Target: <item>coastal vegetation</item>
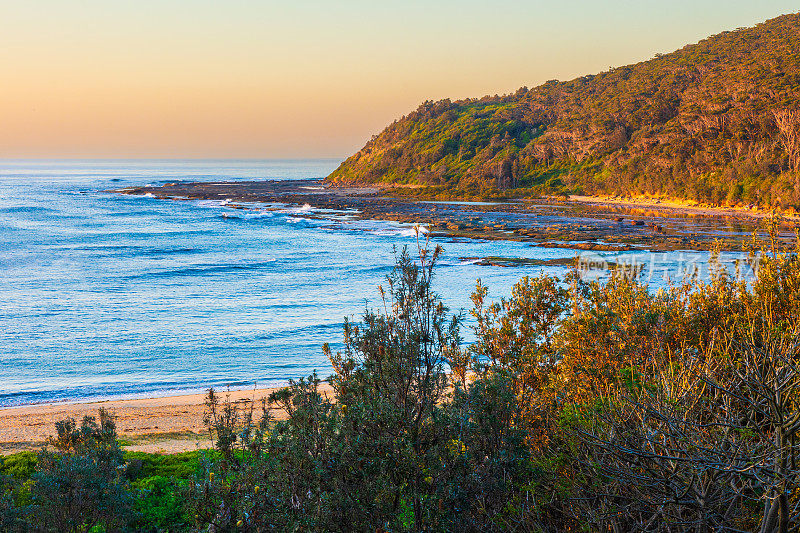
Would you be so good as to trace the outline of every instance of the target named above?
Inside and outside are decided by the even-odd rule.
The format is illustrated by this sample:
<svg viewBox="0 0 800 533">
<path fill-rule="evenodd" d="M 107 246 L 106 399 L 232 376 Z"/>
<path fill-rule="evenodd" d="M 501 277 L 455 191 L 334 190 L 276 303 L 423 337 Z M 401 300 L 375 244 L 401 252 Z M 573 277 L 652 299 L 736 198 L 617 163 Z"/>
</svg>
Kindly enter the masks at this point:
<svg viewBox="0 0 800 533">
<path fill-rule="evenodd" d="M 575 194 L 669 197 L 714 205 L 754 205 L 791 211 L 800 209 L 800 14 L 788 14 L 752 27 L 728 31 L 653 59 L 566 81 L 553 80 L 532 89 L 524 87 L 512 94 L 454 101 L 424 102 L 418 109 L 394 122 L 338 167 L 326 180 L 333 185 L 378 184 L 398 195 L 450 198 L 518 197 Z"/>
<path fill-rule="evenodd" d="M 722 267 L 713 268 L 709 279 L 689 278 L 655 292 L 626 270 L 613 271 L 606 280 L 586 281 L 575 271 L 562 280 L 544 274 L 520 279 L 509 296 L 495 301 L 480 280 L 472 297 L 475 341 L 467 346 L 462 339 L 463 315 L 450 313 L 434 291 L 438 249 L 422 245 L 413 255 L 403 250 L 381 293 L 381 306 L 344 325 L 344 348 L 339 353 L 324 347 L 333 366 L 332 397 L 321 392 L 317 375 L 294 382 L 260 402 L 235 403 L 211 389 L 207 397 L 207 425 L 216 449 L 169 456 L 122 452 L 111 415 L 101 410 L 97 419 L 60 421 L 47 449 L 0 459 L 0 529 L 12 531 L 792 531 L 800 525 L 800 364 L 800 241 L 791 253 L 752 241 L 750 261 L 758 264 L 756 279 L 741 279 Z M 269 407 L 284 409 L 287 419 L 273 420 Z"/>
</svg>

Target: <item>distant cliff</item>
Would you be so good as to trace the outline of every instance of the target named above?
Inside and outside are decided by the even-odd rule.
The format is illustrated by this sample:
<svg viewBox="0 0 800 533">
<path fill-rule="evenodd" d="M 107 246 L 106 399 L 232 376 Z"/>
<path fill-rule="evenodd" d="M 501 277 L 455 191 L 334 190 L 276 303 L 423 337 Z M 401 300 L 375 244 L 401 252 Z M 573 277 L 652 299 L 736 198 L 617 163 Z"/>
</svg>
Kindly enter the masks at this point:
<svg viewBox="0 0 800 533">
<path fill-rule="evenodd" d="M 415 111 L 394 122 L 326 178 L 333 184 L 383 184 L 409 187 L 404 193 L 432 196 L 484 197 L 574 193 L 597 194 L 652 194 L 716 204 L 752 203 L 777 207 L 800 207 L 800 15 L 791 13 L 752 27 L 723 33 L 644 62 L 564 82 L 551 81 L 533 89 L 522 88 L 513 94 L 456 101 L 425 102 Z"/>
</svg>

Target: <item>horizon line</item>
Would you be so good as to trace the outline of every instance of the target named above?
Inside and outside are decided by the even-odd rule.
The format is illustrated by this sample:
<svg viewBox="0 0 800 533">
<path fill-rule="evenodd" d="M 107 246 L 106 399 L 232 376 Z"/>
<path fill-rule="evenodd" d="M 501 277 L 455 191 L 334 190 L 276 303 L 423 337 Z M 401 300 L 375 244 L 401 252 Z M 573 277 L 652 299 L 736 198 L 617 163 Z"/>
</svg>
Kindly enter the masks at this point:
<svg viewBox="0 0 800 533">
<path fill-rule="evenodd" d="M 288 161 L 344 161 L 348 156 L 343 158 L 335 157 L 0 157 L 0 162 L 29 161 Z"/>
</svg>

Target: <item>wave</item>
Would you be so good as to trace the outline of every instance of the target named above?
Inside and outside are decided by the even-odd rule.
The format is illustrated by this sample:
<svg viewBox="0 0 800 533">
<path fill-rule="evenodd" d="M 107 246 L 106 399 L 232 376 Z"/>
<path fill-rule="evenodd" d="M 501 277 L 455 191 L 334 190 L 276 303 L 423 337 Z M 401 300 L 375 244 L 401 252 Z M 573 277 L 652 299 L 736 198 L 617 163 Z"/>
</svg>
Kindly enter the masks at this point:
<svg viewBox="0 0 800 533">
<path fill-rule="evenodd" d="M 164 248 L 157 248 L 132 245 L 100 245 L 85 245 L 69 247 L 69 250 L 94 252 L 133 257 L 142 256 L 148 256 L 179 255 L 199 253 L 205 251 L 199 248 L 186 247 Z"/>
<path fill-rule="evenodd" d="M 234 212 L 226 212 L 220 215 L 222 218 L 236 220 L 255 220 L 267 218 L 267 219 L 274 218 L 275 214 L 274 212 L 267 210 L 253 211 L 231 210 L 229 210 Z"/>
<path fill-rule="evenodd" d="M 202 276 L 204 275 L 248 271 L 257 270 L 276 266 L 278 260 L 274 259 L 252 263 L 215 264 L 199 265 L 161 271 L 149 272 L 128 276 L 124 278 L 131 280 L 160 278 Z"/>
<path fill-rule="evenodd" d="M 310 205 L 306 203 L 299 207 L 291 207 L 277 210 L 278 213 L 285 214 L 306 214 L 318 211 Z"/>
<path fill-rule="evenodd" d="M 60 211 L 56 209 L 46 207 L 34 206 L 17 206 L 15 207 L 6 207 L 0 208 L 0 213 L 6 213 L 10 214 L 17 213 L 29 213 L 40 214 L 55 213 L 59 213 Z"/>
<path fill-rule="evenodd" d="M 287 328 L 272 332 L 264 333 L 253 337 L 258 340 L 276 340 L 286 338 L 304 338 L 309 335 L 330 334 L 336 334 L 340 332 L 342 328 L 342 323 L 331 323 L 327 324 L 316 324 L 292 328 Z M 296 306 L 285 306 L 293 308 Z"/>
<path fill-rule="evenodd" d="M 419 236 L 424 238 L 430 231 L 426 226 L 388 220 L 354 220 L 353 217 L 358 214 L 358 210 L 340 210 L 320 208 L 315 208 L 308 204 L 302 206 L 252 210 L 234 209 L 227 209 L 219 216 L 227 220 L 248 221 L 255 221 L 261 219 L 274 219 L 280 222 L 295 225 L 301 224 L 321 227 L 325 229 L 337 231 L 353 231 L 362 232 L 381 237 L 406 237 L 413 238 Z M 225 207 L 216 201 L 205 206 Z M 284 215 L 277 219 L 274 215 Z"/>
<path fill-rule="evenodd" d="M 163 249 L 157 248 L 140 250 L 136 255 L 153 256 L 172 255 L 176 255 L 193 254 L 203 252 L 203 249 L 195 248 L 185 247 L 183 248 L 179 248 Z"/>
<path fill-rule="evenodd" d="M 373 220 L 342 221 L 334 225 L 330 225 L 331 229 L 337 229 L 353 231 L 362 231 L 376 236 L 389 237 L 416 237 L 418 231 L 420 237 L 424 237 L 429 232 L 428 228 L 424 226 L 392 221 Z"/>
<path fill-rule="evenodd" d="M 112 383 L 101 386 L 79 386 L 53 390 L 21 391 L 0 394 L 0 409 L 29 405 L 68 404 L 90 401 L 102 401 L 162 397 L 185 394 L 206 393 L 210 387 L 220 388 L 241 389 L 252 387 L 253 381 L 240 380 L 229 381 L 202 379 L 188 381 L 162 381 L 151 383 Z M 285 383 L 277 383 L 274 385 L 282 385 Z"/>
<path fill-rule="evenodd" d="M 381 229 L 370 232 L 374 235 L 381 236 L 395 236 L 410 237 L 423 236 L 428 233 L 428 229 L 422 225 L 417 228 L 413 227 L 409 228 L 391 229 Z"/>
<path fill-rule="evenodd" d="M 193 202 L 195 206 L 207 208 L 220 208 L 224 207 L 230 203 L 230 199 L 226 199 L 224 200 L 198 200 Z"/>
<path fill-rule="evenodd" d="M 218 391 L 273 388 L 287 386 L 290 379 L 308 374 L 312 370 L 307 363 L 278 363 L 270 366 L 261 379 L 244 379 L 240 378 L 226 379 L 219 376 L 204 376 L 193 379 L 130 383 L 118 382 L 97 386 L 88 386 L 82 385 L 60 389 L 42 390 L 29 390 L 0 393 L 0 412 L 4 409 L 30 405 L 69 404 L 87 402 L 142 399 L 191 394 L 206 394 L 211 387 Z M 300 372 L 286 372 L 286 370 L 300 370 Z M 273 377 L 268 374 L 277 374 L 281 377 Z"/>
<path fill-rule="evenodd" d="M 286 223 L 297 224 L 302 223 L 307 224 L 311 224 L 315 222 L 315 221 L 316 220 L 307 218 L 294 216 L 290 216 L 285 218 Z"/>
</svg>

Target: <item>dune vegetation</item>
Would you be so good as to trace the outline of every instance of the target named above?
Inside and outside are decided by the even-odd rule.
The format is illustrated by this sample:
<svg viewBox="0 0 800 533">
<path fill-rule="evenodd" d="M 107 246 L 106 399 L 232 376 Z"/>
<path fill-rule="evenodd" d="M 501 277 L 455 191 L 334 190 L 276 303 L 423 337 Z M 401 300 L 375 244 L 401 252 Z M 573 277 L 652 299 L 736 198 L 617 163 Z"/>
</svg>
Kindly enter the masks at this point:
<svg viewBox="0 0 800 533">
<path fill-rule="evenodd" d="M 800 271 L 797 252 L 778 253 L 754 240 L 750 247 L 758 276 L 747 281 L 720 267 L 706 280 L 692 277 L 655 293 L 629 272 L 617 271 L 600 281 L 584 281 L 577 270 L 562 280 L 545 275 L 520 279 L 509 296 L 491 302 L 489 289 L 478 282 L 471 301 L 475 342 L 462 342 L 463 316 L 446 309 L 434 290 L 438 248 L 403 251 L 381 291 L 383 305 L 344 325 L 344 350 L 336 353 L 325 347 L 333 368 L 333 397 L 320 393 L 318 376 L 298 380 L 255 405 L 230 402 L 213 389 L 207 396 L 207 424 L 216 449 L 169 456 L 122 452 L 111 414 L 101 411 L 98 419 L 60 421 L 48 447 L 41 452 L 10 455 L 0 461 L 0 528 L 5 531 L 504 531 L 792 531 L 800 525 Z M 269 406 L 284 408 L 289 418 L 277 422 L 270 415 Z"/>
</svg>

